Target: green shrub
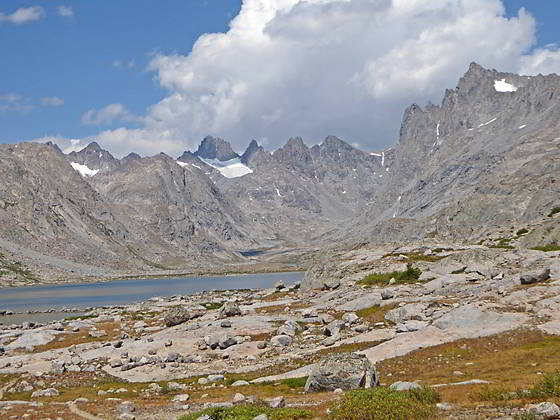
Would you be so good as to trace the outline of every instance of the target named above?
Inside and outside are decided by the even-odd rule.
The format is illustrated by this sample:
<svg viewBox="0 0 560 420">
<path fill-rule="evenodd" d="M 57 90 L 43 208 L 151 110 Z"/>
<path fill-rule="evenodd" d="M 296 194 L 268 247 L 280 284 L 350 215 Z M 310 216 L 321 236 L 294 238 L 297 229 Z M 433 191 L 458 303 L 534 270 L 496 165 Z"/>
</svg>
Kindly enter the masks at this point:
<svg viewBox="0 0 560 420">
<path fill-rule="evenodd" d="M 393 278 L 395 279 L 397 284 L 416 283 L 423 272 L 419 269 L 414 267 L 409 263 L 406 270 L 402 271 L 396 271 L 388 273 L 373 273 L 366 276 L 361 280 L 357 283 L 370 286 L 373 285 L 385 285 Z"/>
<path fill-rule="evenodd" d="M 560 371 L 555 371 L 557 372 L 547 374 L 536 383 L 529 391 L 528 396 L 532 398 L 539 398 L 560 397 Z"/>
<path fill-rule="evenodd" d="M 516 232 L 517 237 L 518 236 L 520 236 L 528 233 L 529 231 L 528 229 L 524 228 L 521 229 Z"/>
<path fill-rule="evenodd" d="M 411 391 L 400 392 L 383 387 L 371 388 L 373 389 L 351 391 L 345 394 L 340 402 L 334 404 L 331 408 L 331 413 L 329 418 L 333 420 L 406 420 L 433 419 L 436 411 L 435 402 L 439 401 L 439 395 L 432 389 L 422 389 Z"/>
<path fill-rule="evenodd" d="M 211 408 L 201 411 L 183 416 L 178 420 L 195 420 L 204 415 L 208 415 L 214 420 L 251 420 L 258 415 L 265 414 L 271 420 L 293 420 L 311 418 L 312 416 L 310 412 L 306 410 L 291 408 L 272 409 L 268 407 L 255 405 L 240 405 L 232 407 L 219 407 Z"/>
<path fill-rule="evenodd" d="M 553 217 L 555 214 L 560 213 L 560 207 L 554 207 L 548 215 L 548 217 Z"/>
<path fill-rule="evenodd" d="M 208 310 L 212 310 L 219 309 L 223 306 L 223 303 L 221 302 L 218 303 L 214 302 L 208 302 L 200 304 L 203 306 Z"/>
</svg>

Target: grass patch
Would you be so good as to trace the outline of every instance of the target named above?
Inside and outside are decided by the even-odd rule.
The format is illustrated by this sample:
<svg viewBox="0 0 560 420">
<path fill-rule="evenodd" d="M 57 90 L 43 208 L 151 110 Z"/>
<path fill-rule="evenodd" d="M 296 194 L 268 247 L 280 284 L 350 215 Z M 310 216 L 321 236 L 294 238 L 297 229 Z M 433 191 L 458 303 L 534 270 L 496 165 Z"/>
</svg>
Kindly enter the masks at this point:
<svg viewBox="0 0 560 420">
<path fill-rule="evenodd" d="M 293 420 L 311 418 L 312 416 L 311 412 L 305 410 L 293 408 L 288 408 L 274 409 L 263 406 L 247 405 L 234 406 L 236 407 L 224 408 L 220 407 L 216 408 L 211 408 L 195 413 L 189 414 L 180 418 L 179 420 L 195 420 L 204 415 L 208 415 L 214 420 L 250 420 L 259 415 L 264 414 L 271 420 Z"/>
<path fill-rule="evenodd" d="M 560 207 L 554 207 L 550 212 L 548 215 L 548 217 L 553 217 L 555 214 L 560 213 Z"/>
<path fill-rule="evenodd" d="M 554 243 L 552 244 L 551 244 L 543 246 L 538 246 L 531 249 L 536 250 L 546 252 L 560 251 L 560 247 L 558 244 Z"/>
<path fill-rule="evenodd" d="M 380 387 L 371 389 L 351 391 L 344 395 L 341 401 L 335 404 L 331 409 L 330 419 L 335 420 L 402 420 L 433 419 L 436 412 L 435 403 L 439 401 L 439 395 L 432 389 L 424 388 L 412 391 L 401 392 L 392 390 L 384 387 Z"/>
<path fill-rule="evenodd" d="M 436 262 L 446 257 L 445 256 L 431 255 L 426 255 L 421 253 L 413 252 L 408 253 L 393 253 L 385 255 L 383 258 L 394 257 L 405 256 L 410 261 L 419 262 L 423 261 L 424 262 Z M 436 249 L 432 252 L 436 253 Z M 443 251 L 443 248 L 437 248 L 440 249 Z"/>
<path fill-rule="evenodd" d="M 497 249 L 514 249 L 514 247 L 510 245 L 503 245 L 497 244 L 499 245 L 491 245 L 490 248 Z"/>
<path fill-rule="evenodd" d="M 366 276 L 361 280 L 357 283 L 369 286 L 376 285 L 384 285 L 388 284 L 391 279 L 394 278 L 397 284 L 406 284 L 413 283 L 417 282 L 422 272 L 419 268 L 414 268 L 411 264 L 408 264 L 406 270 L 402 271 L 397 271 L 386 273 L 373 273 Z"/>
<path fill-rule="evenodd" d="M 396 308 L 399 304 L 392 304 L 390 305 L 382 306 L 378 305 L 356 311 L 356 315 L 360 317 L 364 321 L 373 324 L 380 322 L 386 322 L 385 318 L 385 314 L 392 309 Z"/>
<path fill-rule="evenodd" d="M 207 302 L 200 305 L 204 306 L 207 310 L 214 310 L 219 309 L 223 306 L 223 302 Z"/>
</svg>

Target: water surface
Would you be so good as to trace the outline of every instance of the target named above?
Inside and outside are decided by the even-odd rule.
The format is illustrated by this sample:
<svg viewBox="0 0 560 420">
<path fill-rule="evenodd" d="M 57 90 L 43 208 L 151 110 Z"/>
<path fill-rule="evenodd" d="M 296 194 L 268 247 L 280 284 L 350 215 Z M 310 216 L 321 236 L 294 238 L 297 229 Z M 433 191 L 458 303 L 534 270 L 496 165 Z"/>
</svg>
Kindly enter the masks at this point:
<svg viewBox="0 0 560 420">
<path fill-rule="evenodd" d="M 267 288 L 273 287 L 275 283 L 281 280 L 287 285 L 302 280 L 303 272 L 287 272 L 285 273 L 275 273 L 240 275 L 216 276 L 195 276 L 175 278 L 168 278 L 125 280 L 107 282 L 59 285 L 40 286 L 0 289 L 0 310 L 24 311 L 33 310 L 45 310 L 53 308 L 79 308 L 126 304 L 144 301 L 152 297 L 159 296 L 186 295 L 212 290 L 246 289 Z"/>
</svg>

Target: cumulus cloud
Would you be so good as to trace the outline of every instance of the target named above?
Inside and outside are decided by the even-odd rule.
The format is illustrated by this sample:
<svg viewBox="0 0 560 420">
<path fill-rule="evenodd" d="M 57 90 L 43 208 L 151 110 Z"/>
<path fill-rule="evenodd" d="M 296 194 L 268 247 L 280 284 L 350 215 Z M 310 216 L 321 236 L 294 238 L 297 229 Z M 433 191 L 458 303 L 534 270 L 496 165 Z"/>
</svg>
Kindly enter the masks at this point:
<svg viewBox="0 0 560 420">
<path fill-rule="evenodd" d="M 38 20 L 45 16 L 45 12 L 43 8 L 39 6 L 34 6 L 26 8 L 20 8 L 11 14 L 5 14 L 0 12 L 0 22 L 6 22 L 14 24 L 23 24 Z"/>
<path fill-rule="evenodd" d="M 56 96 L 52 96 L 54 97 L 45 97 L 41 98 L 41 104 L 44 106 L 60 106 L 64 105 L 64 99 Z"/>
<path fill-rule="evenodd" d="M 133 121 L 137 119 L 137 117 L 133 116 L 126 108 L 125 106 L 119 103 L 115 103 L 106 106 L 100 110 L 92 109 L 83 114 L 81 119 L 84 124 L 91 125 L 109 125 L 119 121 Z"/>
<path fill-rule="evenodd" d="M 234 147 L 241 152 L 251 138 L 268 141 L 270 149 L 279 146 L 291 136 L 301 136 L 311 143 L 320 141 L 329 134 L 337 135 L 366 149 L 379 149 L 395 142 L 403 110 L 411 103 L 439 102 L 446 87 L 454 87 L 472 60 L 491 68 L 528 73 L 559 71 L 560 53 L 555 45 L 531 51 L 535 44 L 536 20 L 522 8 L 515 17 L 506 17 L 502 0 L 243 0 L 241 11 L 231 22 L 228 32 L 204 34 L 199 38 L 188 55 L 160 54 L 153 57 L 149 66 L 160 86 L 167 91 L 166 97 L 149 108 L 140 128 L 115 130 L 102 133 L 107 148 L 150 152 L 192 149 L 207 134 L 218 135 L 231 141 Z M 127 118 L 125 108 L 114 103 L 111 110 L 90 111 L 84 118 L 85 122 L 98 124 Z"/>
<path fill-rule="evenodd" d="M 58 5 L 57 11 L 58 15 L 62 17 L 72 17 L 74 16 L 74 12 L 72 7 L 70 6 L 60 5 L 59 7 Z"/>
</svg>

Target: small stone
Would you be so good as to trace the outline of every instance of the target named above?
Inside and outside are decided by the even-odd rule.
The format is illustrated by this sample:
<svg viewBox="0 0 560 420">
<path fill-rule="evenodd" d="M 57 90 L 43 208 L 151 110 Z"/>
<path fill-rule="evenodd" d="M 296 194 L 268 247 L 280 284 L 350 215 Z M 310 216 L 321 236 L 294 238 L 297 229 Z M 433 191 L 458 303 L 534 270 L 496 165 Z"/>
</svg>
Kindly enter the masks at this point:
<svg viewBox="0 0 560 420">
<path fill-rule="evenodd" d="M 250 383 L 244 380 L 237 380 L 239 381 L 235 381 L 231 386 L 233 387 L 246 386 L 250 385 Z"/>
<path fill-rule="evenodd" d="M 240 393 L 236 393 L 233 398 L 233 400 L 232 400 L 234 404 L 238 404 L 244 402 L 246 399 L 244 395 Z"/>
<path fill-rule="evenodd" d="M 278 397 L 266 400 L 267 405 L 271 408 L 278 409 L 276 408 L 281 408 L 285 407 L 285 400 L 283 396 L 280 396 Z"/>
<path fill-rule="evenodd" d="M 180 394 L 173 397 L 172 402 L 179 402 L 183 403 L 189 400 L 190 399 L 190 395 L 188 394 Z"/>
</svg>

